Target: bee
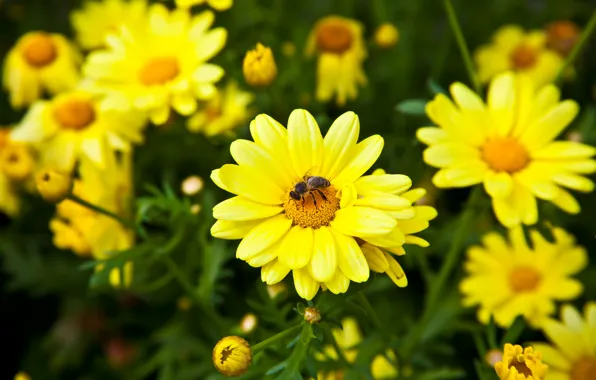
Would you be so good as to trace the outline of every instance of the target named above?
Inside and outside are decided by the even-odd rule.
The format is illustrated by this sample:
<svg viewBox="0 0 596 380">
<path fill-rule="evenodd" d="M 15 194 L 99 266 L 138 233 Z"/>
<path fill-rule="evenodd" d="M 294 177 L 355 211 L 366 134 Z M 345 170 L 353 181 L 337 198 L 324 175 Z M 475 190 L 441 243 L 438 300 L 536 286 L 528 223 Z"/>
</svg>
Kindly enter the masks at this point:
<svg viewBox="0 0 596 380">
<path fill-rule="evenodd" d="M 320 189 L 326 188 L 330 186 L 330 181 L 323 177 L 317 176 L 313 176 L 305 175 L 300 182 L 296 183 L 293 190 L 289 193 L 291 198 L 297 201 L 301 199 L 303 204 L 306 196 L 310 194 L 313 200 L 315 207 L 317 206 L 316 198 L 314 194 L 315 190 L 326 202 L 327 199 L 324 193 Z"/>
</svg>

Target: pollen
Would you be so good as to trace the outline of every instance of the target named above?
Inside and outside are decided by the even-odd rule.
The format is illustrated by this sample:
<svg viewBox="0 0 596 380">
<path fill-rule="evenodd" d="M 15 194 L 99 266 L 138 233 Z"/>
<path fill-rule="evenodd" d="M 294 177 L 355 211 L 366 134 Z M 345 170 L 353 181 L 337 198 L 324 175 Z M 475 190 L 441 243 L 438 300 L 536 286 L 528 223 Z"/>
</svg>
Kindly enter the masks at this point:
<svg viewBox="0 0 596 380">
<path fill-rule="evenodd" d="M 354 38 L 351 30 L 345 21 L 333 19 L 326 21 L 318 27 L 316 34 L 316 43 L 319 51 L 337 54 L 341 54 L 348 50 L 351 46 Z"/>
<path fill-rule="evenodd" d="M 147 86 L 158 85 L 162 85 L 174 79 L 180 72 L 179 61 L 174 57 L 157 57 L 146 62 L 139 72 L 139 78 L 140 82 Z"/>
<path fill-rule="evenodd" d="M 516 268 L 510 273 L 509 280 L 510 286 L 513 291 L 517 293 L 529 292 L 535 290 L 540 283 L 541 279 L 540 273 L 535 269 L 531 267 L 523 266 Z"/>
<path fill-rule="evenodd" d="M 512 173 L 519 171 L 526 167 L 530 160 L 527 150 L 515 139 L 507 137 L 505 138 L 496 138 L 488 141 L 482 148 L 482 159 L 494 170 L 498 172 L 502 171 Z"/>
<path fill-rule="evenodd" d="M 321 193 L 317 191 L 312 191 L 304 195 L 303 199 L 299 200 L 292 199 L 289 194 L 293 187 L 287 191 L 286 199 L 284 203 L 284 210 L 287 218 L 292 220 L 294 225 L 298 225 L 303 228 L 312 228 L 316 229 L 322 226 L 328 226 L 330 222 L 334 219 L 336 211 L 340 208 L 340 199 L 336 198 L 337 190 L 332 186 L 326 188 L 320 189 Z"/>
<path fill-rule="evenodd" d="M 517 69 L 527 69 L 533 67 L 537 61 L 538 55 L 535 49 L 529 46 L 523 44 L 516 47 L 513 51 L 510 56 L 510 61 L 513 67 Z"/>
<path fill-rule="evenodd" d="M 593 379 L 594 373 L 596 373 L 596 357 L 584 357 L 579 360 L 573 364 L 573 367 L 571 371 L 571 380 L 589 380 Z"/>
<path fill-rule="evenodd" d="M 59 125 L 65 129 L 80 130 L 85 128 L 94 122 L 96 116 L 94 106 L 89 100 L 83 99 L 74 99 L 74 98 L 58 102 L 55 106 L 53 114 L 55 119 Z"/>
<path fill-rule="evenodd" d="M 31 37 L 31 38 L 26 44 L 23 50 L 23 56 L 29 65 L 37 68 L 41 68 L 50 64 L 57 58 L 57 49 L 54 42 L 51 37 L 51 36 L 45 33 L 38 33 Z"/>
</svg>

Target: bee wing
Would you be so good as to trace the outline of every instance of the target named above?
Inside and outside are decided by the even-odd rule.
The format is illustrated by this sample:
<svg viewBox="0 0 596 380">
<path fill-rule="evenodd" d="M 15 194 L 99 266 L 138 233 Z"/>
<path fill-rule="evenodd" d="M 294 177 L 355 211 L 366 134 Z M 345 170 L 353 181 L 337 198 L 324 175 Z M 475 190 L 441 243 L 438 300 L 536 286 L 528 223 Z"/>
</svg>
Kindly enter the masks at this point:
<svg viewBox="0 0 596 380">
<path fill-rule="evenodd" d="M 321 166 L 312 166 L 303 176 L 303 178 L 310 177 L 308 176 L 318 175 L 315 173 L 319 173 Z"/>
</svg>

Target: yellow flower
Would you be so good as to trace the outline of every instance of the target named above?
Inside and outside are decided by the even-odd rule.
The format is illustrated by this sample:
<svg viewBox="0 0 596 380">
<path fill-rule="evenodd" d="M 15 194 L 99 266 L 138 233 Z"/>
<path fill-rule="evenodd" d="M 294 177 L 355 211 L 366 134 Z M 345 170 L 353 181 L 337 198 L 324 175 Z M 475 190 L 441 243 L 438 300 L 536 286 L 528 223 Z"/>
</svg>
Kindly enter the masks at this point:
<svg viewBox="0 0 596 380">
<path fill-rule="evenodd" d="M 399 31 L 396 26 L 390 23 L 383 23 L 376 29 L 374 37 L 375 43 L 380 47 L 386 49 L 390 48 L 396 45 L 399 39 Z"/>
<path fill-rule="evenodd" d="M 3 80 L 5 89 L 9 92 L 11 105 L 16 108 L 27 106 L 40 97 L 44 91 L 54 94 L 74 87 L 79 82 L 79 74 L 78 69 L 81 59 L 80 55 L 67 39 L 61 35 L 35 31 L 28 33 L 21 37 L 7 55 L 4 63 Z"/>
<path fill-rule="evenodd" d="M 383 138 L 377 135 L 368 138 L 357 144 L 360 127 L 358 117 L 352 112 L 346 112 L 333 123 L 324 139 L 313 116 L 305 110 L 294 110 L 290 116 L 287 130 L 269 116 L 262 114 L 251 122 L 250 129 L 254 141 L 238 140 L 231 143 L 231 152 L 238 165 L 226 165 L 212 173 L 212 179 L 220 188 L 237 195 L 215 206 L 213 214 L 217 221 L 211 230 L 213 236 L 226 239 L 241 239 L 236 256 L 254 267 L 262 267 L 261 278 L 269 285 L 278 283 L 292 271 L 296 290 L 301 297 L 310 300 L 315 296 L 322 284 L 334 294 L 347 292 L 350 281 L 365 282 L 370 276 L 369 263 L 359 244 L 365 242 L 392 252 L 398 250 L 406 241 L 405 231 L 401 229 L 401 223 L 415 218 L 416 214 L 410 200 L 398 195 L 410 187 L 412 181 L 405 175 L 363 175 L 379 157 L 383 146 Z"/>
<path fill-rule="evenodd" d="M 54 169 L 46 169 L 39 172 L 36 178 L 36 183 L 37 189 L 42 197 L 46 200 L 53 203 L 62 201 L 71 194 L 73 187 L 73 180 L 70 173 L 65 173 L 53 170 Z"/>
<path fill-rule="evenodd" d="M 231 377 L 239 376 L 246 372 L 250 366 L 252 361 L 252 353 L 251 348 L 247 341 L 238 336 L 227 336 L 220 340 L 215 346 L 212 353 L 212 360 L 215 367 L 219 372 L 226 376 Z"/>
<path fill-rule="evenodd" d="M 217 93 L 214 84 L 225 74 L 220 67 L 206 62 L 218 53 L 224 46 L 227 34 L 224 28 L 209 29 L 214 20 L 214 15 L 210 10 L 194 16 L 182 9 L 168 11 L 162 4 L 155 4 L 150 7 L 144 24 L 135 28 L 120 28 L 119 33 L 107 36 L 107 49 L 91 52 L 84 67 L 84 72 L 91 79 L 88 85 L 91 90 L 110 94 L 108 107 L 118 108 L 131 107 L 148 112 L 151 121 L 156 124 L 163 124 L 168 120 L 171 106 L 185 117 L 195 112 L 197 105 L 197 99 L 209 99 Z"/>
<path fill-rule="evenodd" d="M 318 53 L 317 74 L 317 85 L 316 96 L 319 101 L 325 102 L 331 100 L 335 94 L 338 106 L 343 106 L 348 99 L 355 99 L 358 93 L 358 86 L 365 85 L 367 81 L 362 65 L 367 55 L 363 34 L 363 27 L 359 22 L 338 16 L 328 16 L 318 21 L 308 37 L 306 52 L 308 56 Z"/>
<path fill-rule="evenodd" d="M 496 232 L 487 233 L 482 239 L 484 247 L 474 246 L 469 249 L 465 266 L 468 276 L 460 283 L 460 289 L 464 295 L 463 301 L 465 306 L 479 305 L 478 318 L 481 322 L 487 324 L 492 314 L 497 324 L 504 327 L 510 326 L 517 316 L 522 315 L 532 326 L 538 326 L 555 311 L 555 300 L 571 300 L 580 295 L 583 289 L 582 283 L 570 277 L 583 269 L 587 264 L 587 254 L 583 248 L 576 245 L 573 237 L 560 228 L 553 228 L 552 232 L 555 238 L 555 243 L 549 243 L 534 229 L 530 233 L 534 249 L 529 248 L 520 227 L 509 230 L 509 242 Z"/>
<path fill-rule="evenodd" d="M 510 70 L 526 74 L 538 85 L 543 85 L 553 81 L 562 65 L 563 61 L 561 57 L 547 48 L 547 35 L 542 31 L 538 30 L 527 33 L 519 26 L 508 25 L 500 28 L 494 35 L 492 43 L 481 47 L 476 51 L 474 57 L 477 64 L 479 77 L 482 82 L 487 82 L 500 73 Z"/>
<path fill-rule="evenodd" d="M 542 356 L 541 352 L 534 352 L 533 347 L 527 347 L 523 350 L 521 346 L 507 343 L 504 348 L 503 356 L 503 360 L 495 364 L 495 369 L 500 380 L 543 380 L 548 370 L 548 366 L 542 363 Z"/>
<path fill-rule="evenodd" d="M 71 171 L 77 160 L 83 157 L 87 158 L 100 168 L 105 167 L 106 155 L 112 154 L 112 150 L 129 151 L 131 142 L 138 143 L 142 141 L 141 129 L 144 125 L 144 117 L 137 112 L 123 110 L 105 109 L 101 97 L 82 90 L 75 90 L 58 95 L 50 101 L 37 101 L 30 109 L 21 123 L 11 133 L 11 138 L 16 141 L 20 141 L 38 144 L 42 162 L 47 166 L 53 166 L 64 171 Z"/>
<path fill-rule="evenodd" d="M 233 6 L 233 0 L 176 0 L 176 6 L 182 8 L 190 8 L 194 6 L 206 3 L 212 8 L 218 11 L 223 11 L 229 9 Z"/>
<path fill-rule="evenodd" d="M 254 100 L 254 95 L 248 92 L 242 91 L 234 81 L 230 81 L 223 90 L 219 90 L 213 98 L 204 104 L 199 106 L 197 113 L 190 118 L 187 123 L 188 129 L 193 132 L 201 132 L 208 136 L 230 133 L 236 128 L 248 121 L 250 117 L 254 115 L 253 111 L 249 108 L 249 104 Z"/>
<path fill-rule="evenodd" d="M 563 57 L 567 56 L 573 48 L 576 43 L 579 39 L 581 32 L 580 28 L 573 22 L 566 20 L 561 20 L 550 23 L 545 29 L 547 39 L 547 47 L 552 50 L 553 50 Z"/>
<path fill-rule="evenodd" d="M 583 319 L 578 310 L 570 305 L 564 305 L 561 309 L 561 321 L 551 320 L 547 321 L 542 327 L 545 334 L 553 345 L 538 343 L 533 346 L 544 354 L 544 361 L 549 364 L 549 371 L 547 379 L 566 380 L 592 380 L 596 371 L 596 303 L 590 302 L 585 305 L 585 315 Z"/>
<path fill-rule="evenodd" d="M 461 83 L 454 83 L 450 89 L 455 105 L 443 94 L 437 95 L 434 100 L 427 104 L 426 111 L 431 120 L 441 128 L 425 127 L 418 130 L 417 135 L 419 140 L 431 146 L 424 151 L 424 162 L 440 169 L 433 178 L 433 183 L 440 188 L 465 187 L 481 183 L 492 198 L 492 203 L 496 216 L 503 225 L 510 227 L 520 224 L 535 224 L 538 219 L 537 198 L 547 200 L 569 213 L 577 213 L 581 210 L 578 202 L 564 187 L 584 192 L 592 192 L 595 183 L 581 175 L 596 172 L 596 161 L 590 159 L 596 152 L 593 147 L 570 141 L 553 141 L 573 119 L 578 112 L 578 105 L 572 100 L 559 101 L 560 91 L 552 84 L 537 88 L 526 76 L 505 73 L 498 76 L 492 81 L 488 91 L 488 106 L 477 95 Z"/>
<path fill-rule="evenodd" d="M 20 371 L 22 372 L 19 372 L 15 375 L 14 380 L 31 380 L 31 378 L 27 373 Z"/>
<path fill-rule="evenodd" d="M 357 346 L 363 339 L 356 320 L 353 318 L 349 317 L 342 320 L 342 329 L 332 329 L 332 333 L 340 349 L 342 354 L 351 365 L 355 362 L 358 352 Z M 395 363 L 397 359 L 391 350 L 387 350 L 385 355 L 377 355 L 373 360 L 371 364 L 371 372 L 374 380 L 393 379 L 399 374 Z M 315 353 L 315 358 L 319 361 L 334 360 L 338 360 L 338 353 L 332 345 L 325 345 L 322 352 Z M 342 370 L 335 370 L 330 372 L 324 372 L 322 371 L 317 374 L 317 380 L 334 380 L 343 379 L 344 374 Z"/>
<path fill-rule="evenodd" d="M 277 69 L 274 57 L 271 49 L 257 42 L 256 48 L 247 52 L 243 61 L 243 73 L 245 81 L 250 85 L 254 87 L 265 87 L 270 85 L 277 76 Z"/>
<path fill-rule="evenodd" d="M 23 181 L 28 178 L 33 171 L 35 166 L 35 162 L 33 158 L 32 153 L 29 147 L 25 145 L 16 143 L 12 143 L 0 148 L 0 171 L 4 173 L 10 179 L 18 182 Z"/>
<path fill-rule="evenodd" d="M 82 9 L 73 11 L 71 15 L 71 20 L 75 33 L 77 41 L 82 48 L 89 50 L 100 48 L 105 46 L 105 39 L 107 35 L 116 32 L 122 25 L 126 25 L 131 28 L 136 28 L 142 25 L 146 16 L 147 6 L 147 0 L 97 0 L 95 1 L 85 1 Z"/>
</svg>

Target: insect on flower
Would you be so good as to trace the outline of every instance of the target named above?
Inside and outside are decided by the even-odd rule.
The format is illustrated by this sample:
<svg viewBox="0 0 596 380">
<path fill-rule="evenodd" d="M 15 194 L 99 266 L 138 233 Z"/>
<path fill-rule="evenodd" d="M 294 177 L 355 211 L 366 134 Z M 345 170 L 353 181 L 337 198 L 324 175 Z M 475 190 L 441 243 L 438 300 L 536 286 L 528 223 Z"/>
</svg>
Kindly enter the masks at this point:
<svg viewBox="0 0 596 380">
<path fill-rule="evenodd" d="M 307 174 L 303 176 L 302 180 L 298 182 L 294 186 L 294 190 L 290 191 L 289 195 L 293 199 L 297 201 L 301 199 L 304 204 L 304 200 L 307 195 L 310 194 L 313 200 L 315 207 L 317 206 L 317 202 L 314 194 L 315 190 L 326 202 L 327 198 L 324 193 L 320 189 L 328 188 L 331 184 L 330 181 L 323 177 L 319 176 L 309 176 L 307 171 Z"/>
</svg>

